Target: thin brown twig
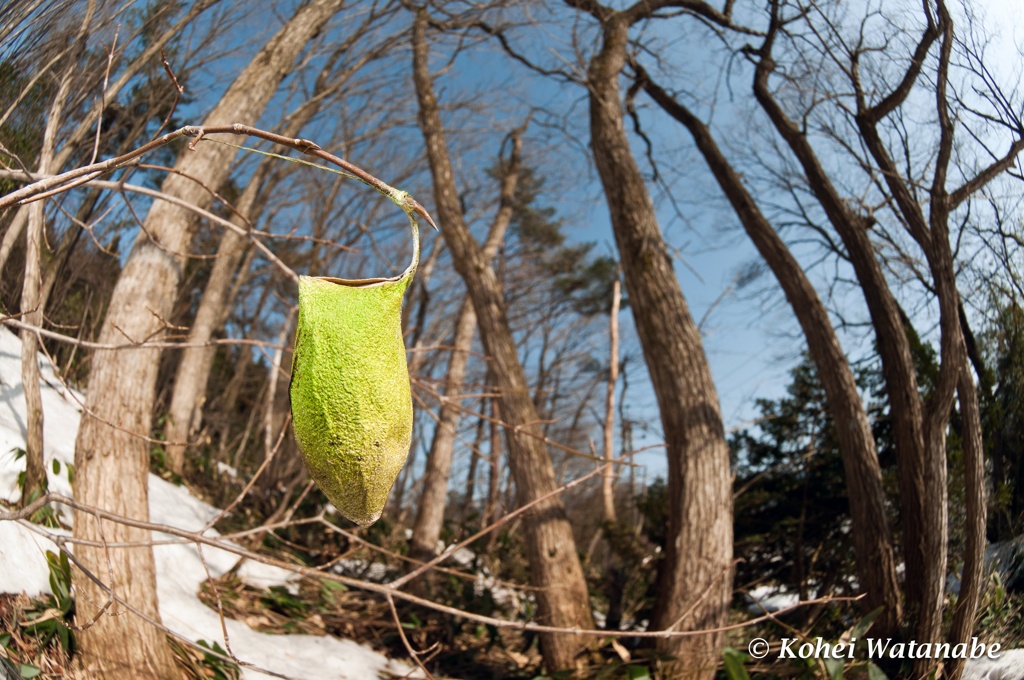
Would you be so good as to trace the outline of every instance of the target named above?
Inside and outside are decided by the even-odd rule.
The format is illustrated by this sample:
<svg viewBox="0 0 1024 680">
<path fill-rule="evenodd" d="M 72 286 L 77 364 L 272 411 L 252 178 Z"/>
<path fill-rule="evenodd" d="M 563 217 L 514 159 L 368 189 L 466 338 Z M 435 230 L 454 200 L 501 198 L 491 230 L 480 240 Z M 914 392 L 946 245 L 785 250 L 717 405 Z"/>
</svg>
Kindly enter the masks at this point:
<svg viewBox="0 0 1024 680">
<path fill-rule="evenodd" d="M 84 177 L 96 178 L 135 163 L 140 158 L 150 152 L 182 137 L 192 137 L 189 148 L 194 149 L 205 136 L 215 134 L 229 134 L 255 137 L 288 147 L 336 165 L 353 177 L 387 197 L 410 213 L 415 212 L 437 230 L 437 225 L 424 207 L 408 194 L 391 186 L 355 165 L 326 151 L 310 140 L 291 138 L 243 124 L 212 126 L 186 126 L 158 138 L 126 154 L 98 163 L 93 163 L 29 185 L 0 198 L 0 209 L 37 200 L 40 194 L 53 189 L 69 188 L 72 183 Z"/>
<path fill-rule="evenodd" d="M 406 635 L 399 616 L 392 596 L 389 594 L 385 597 L 390 608 L 397 631 L 403 644 L 413 660 L 417 665 L 426 675 L 429 680 L 434 680 L 434 676 L 428 670 L 420 659 L 420 655 L 412 646 Z"/>
<path fill-rule="evenodd" d="M 432 601 L 400 590 L 389 584 L 380 584 L 331 573 L 259 554 L 217 538 L 210 537 L 169 526 L 131 518 L 80 503 L 69 497 L 52 492 L 40 496 L 37 500 L 21 509 L 10 511 L 0 510 L 0 520 L 24 520 L 48 503 L 62 503 L 77 511 L 88 513 L 98 518 L 145 530 L 161 532 L 214 547 L 260 563 L 278 567 L 305 577 L 330 580 L 357 589 L 383 596 L 391 595 L 413 604 L 471 621 L 500 628 L 546 633 L 565 633 L 593 637 L 676 638 L 732 631 L 749 627 L 803 607 L 838 602 L 856 602 L 864 597 L 833 596 L 829 595 L 796 603 L 767 616 L 761 616 L 745 621 L 709 629 L 690 631 L 615 631 L 553 626 L 522 621 L 514 621 L 478 614 Z M 52 540 L 59 538 L 68 543 L 80 543 L 74 537 L 57 537 L 39 525 L 23 522 L 23 526 Z"/>
<path fill-rule="evenodd" d="M 76 338 L 20 321 L 17 317 L 23 315 L 25 311 L 9 315 L 0 315 L 0 323 L 21 330 L 27 330 L 48 338 L 54 340 L 86 349 L 100 350 L 159 349 L 181 349 L 189 347 L 194 347 L 246 345 L 276 349 L 279 345 L 270 341 L 256 340 L 244 338 L 233 338 L 213 339 L 201 342 L 175 341 L 131 341 L 127 343 L 99 343 Z"/>
<path fill-rule="evenodd" d="M 106 94 L 109 84 L 109 78 L 114 58 L 114 54 L 120 29 L 120 24 L 118 24 L 115 30 L 111 45 L 107 52 L 107 63 L 104 75 L 103 86 L 101 90 L 97 118 L 96 132 L 92 154 L 90 159 L 90 163 L 94 163 L 98 155 L 103 124 L 102 123 L 104 111 L 104 103 L 106 99 Z"/>
<path fill-rule="evenodd" d="M 175 96 L 169 111 L 156 133 L 157 136 L 168 126 L 180 100 L 180 96 L 184 93 L 184 88 L 179 82 L 170 65 L 163 48 L 161 48 L 160 53 L 161 61 L 175 89 Z"/>
</svg>

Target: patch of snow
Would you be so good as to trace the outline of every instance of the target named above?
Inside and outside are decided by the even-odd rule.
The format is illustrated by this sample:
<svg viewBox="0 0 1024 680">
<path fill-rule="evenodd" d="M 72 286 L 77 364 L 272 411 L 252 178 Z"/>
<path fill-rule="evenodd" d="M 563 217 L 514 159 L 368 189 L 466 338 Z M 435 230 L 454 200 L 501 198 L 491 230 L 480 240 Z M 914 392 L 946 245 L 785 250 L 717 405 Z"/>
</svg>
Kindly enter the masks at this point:
<svg viewBox="0 0 1024 680">
<path fill-rule="evenodd" d="M 48 567 L 45 557 L 46 550 L 57 552 L 58 548 L 50 539 L 39 535 L 22 525 L 11 521 L 0 521 L 0 592 L 24 593 L 31 597 L 36 597 L 50 592 Z"/>
<path fill-rule="evenodd" d="M 335 574 L 357 578 L 376 583 L 384 583 L 400 575 L 397 570 L 389 569 L 385 564 L 377 562 L 370 563 L 365 560 L 344 558 L 338 560 L 332 565 L 331 570 Z"/>
<path fill-rule="evenodd" d="M 448 556 L 449 559 L 463 567 L 467 568 L 471 566 L 476 559 L 475 553 L 467 548 L 460 548 Z"/>
<path fill-rule="evenodd" d="M 165 626 L 188 639 L 215 642 L 236 655 L 244 663 L 242 676 L 248 680 L 269 677 L 259 669 L 305 680 L 359 680 L 387 675 L 422 677 L 403 662 L 392 660 L 361 644 L 328 636 L 274 635 L 257 632 L 240 622 L 225 618 L 228 640 L 224 639 L 220 616 L 196 597 L 201 583 L 210 577 L 219 577 L 238 565 L 239 557 L 225 550 L 183 541 L 168 534 L 154 533 L 154 549 L 160 617 Z M 20 339 L 4 327 L 0 332 L 0 497 L 12 503 L 20 499 L 17 477 L 24 469 L 24 459 L 16 460 L 10 449 L 25 447 L 25 404 L 20 378 Z M 74 462 L 74 450 L 83 396 L 63 389 L 45 357 L 41 356 L 45 457 L 50 490 L 71 496 L 67 465 Z M 49 574 L 44 552 L 58 549 L 44 534 L 55 536 L 65 532 L 4 520 L 0 524 L 0 592 L 24 593 L 34 597 L 49 592 Z M 193 497 L 186 489 L 149 475 L 150 521 L 192 532 L 201 531 L 221 511 Z M 298 576 L 287 570 L 246 560 L 237 570 L 242 580 L 256 587 L 293 586 Z M 60 461 L 60 474 L 54 474 L 52 461 Z M 210 528 L 203 535 L 213 538 L 220 534 Z"/>
<path fill-rule="evenodd" d="M 998 574 L 1003 586 L 1009 591 L 1018 591 L 1024 588 L 1024 535 L 1003 541 L 989 544 L 985 549 L 983 561 L 986 576 L 994 573 Z M 947 591 L 958 595 L 960 588 L 960 579 L 954 574 L 950 574 L 947 578 Z"/>
<path fill-rule="evenodd" d="M 792 606 L 799 602 L 799 595 L 771 585 L 763 585 L 750 590 L 746 598 L 748 602 L 747 611 L 751 613 L 760 614 L 766 612 L 776 612 Z"/>
<path fill-rule="evenodd" d="M 1021 680 L 1024 676 L 1024 649 L 1013 649 L 1002 652 L 997 660 L 993 660 L 986 657 L 968 660 L 961 680 Z"/>
</svg>

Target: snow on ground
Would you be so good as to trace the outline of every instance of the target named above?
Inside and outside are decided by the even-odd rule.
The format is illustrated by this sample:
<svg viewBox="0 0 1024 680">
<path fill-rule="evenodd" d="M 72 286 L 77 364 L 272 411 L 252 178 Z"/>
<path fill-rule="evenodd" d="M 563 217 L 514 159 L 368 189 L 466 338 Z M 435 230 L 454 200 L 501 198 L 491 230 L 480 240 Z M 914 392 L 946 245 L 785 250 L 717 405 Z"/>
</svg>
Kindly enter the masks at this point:
<svg viewBox="0 0 1024 680">
<path fill-rule="evenodd" d="M 359 680 L 387 675 L 407 676 L 411 668 L 350 640 L 302 635 L 273 635 L 256 632 L 241 622 L 226 620 L 231 650 L 244 663 L 302 680 Z M 216 642 L 227 650 L 218 614 L 199 601 L 197 594 L 200 584 L 209 577 L 222 575 L 239 563 L 236 555 L 204 545 L 201 558 L 195 544 L 176 542 L 154 547 L 160 614 L 164 625 L 189 639 Z M 20 340 L 6 328 L 0 328 L 0 498 L 13 502 L 20 496 L 16 478 L 24 468 L 24 460 L 16 460 L 12 449 L 24 447 L 25 409 L 20 377 Z M 80 415 L 80 394 L 65 391 L 44 356 L 40 355 L 46 463 L 50 490 L 71 496 L 67 465 L 74 461 L 74 447 Z M 45 551 L 58 549 L 44 534 L 56 535 L 60 532 L 9 521 L 0 521 L 0 591 L 36 596 L 49 591 Z M 219 511 L 191 496 L 186 489 L 149 475 L 150 521 L 189 531 L 201 530 Z M 246 583 L 259 587 L 288 584 L 296 575 L 281 569 L 247 561 L 237 571 Z M 249 680 L 269 677 L 264 673 L 243 666 L 243 677 Z M 60 461 L 59 473 L 54 473 L 52 461 Z M 157 534 L 154 540 L 173 539 L 166 534 Z M 65 509 L 61 515 L 70 522 L 70 511 Z M 206 536 L 217 536 L 216 532 L 208 529 Z"/>
<path fill-rule="evenodd" d="M 1024 679 L 1024 649 L 1015 649 L 1002 652 L 998 661 L 984 658 L 968 661 L 961 680 L 1019 680 Z"/>
<path fill-rule="evenodd" d="M 747 604 L 747 611 L 752 614 L 760 615 L 766 612 L 776 612 L 797 605 L 800 599 L 798 594 L 786 592 L 785 590 L 772 585 L 762 585 L 748 591 Z"/>
<path fill-rule="evenodd" d="M 272 635 L 256 632 L 241 622 L 226 619 L 231 652 L 244 663 L 289 677 L 307 680 L 360 680 L 388 675 L 422 677 L 402 662 L 391 660 L 373 650 L 349 640 L 301 635 Z M 227 649 L 217 613 L 200 602 L 197 596 L 200 584 L 210 576 L 219 577 L 237 565 L 238 556 L 204 545 L 201 558 L 195 544 L 174 542 L 154 547 L 161 619 L 168 628 L 190 639 L 216 642 Z M 0 328 L 0 498 L 12 502 L 20 497 L 17 480 L 25 461 L 16 459 L 12 449 L 24 447 L 25 423 L 24 397 L 20 377 L 20 340 L 6 328 Z M 67 465 L 73 462 L 82 395 L 62 388 L 47 360 L 40 354 L 46 464 L 50 490 L 71 496 Z M 55 544 L 45 536 L 67 533 L 9 521 L 0 521 L 0 592 L 23 593 L 34 596 L 49 592 L 46 550 L 57 551 Z M 201 530 L 220 511 L 191 496 L 186 489 L 149 475 L 150 521 L 189 531 Z M 984 659 L 968 661 L 964 680 L 1021 680 L 1024 676 L 1024 650 L 1006 650 L 998 661 Z M 252 586 L 288 585 L 296 575 L 278 568 L 247 561 L 238 568 L 238 575 Z M 752 604 L 753 609 L 774 611 L 796 603 L 796 595 L 761 587 L 750 594 L 761 605 Z M 472 553 L 461 549 L 452 558 L 463 566 L 472 562 Z M 249 680 L 269 677 L 264 673 L 243 666 L 243 677 Z M 479 574 L 477 588 L 498 587 L 488 574 Z M 357 571 L 380 566 L 354 562 L 345 567 Z M 60 511 L 66 522 L 72 521 L 70 509 Z M 53 471 L 53 460 L 61 462 L 58 474 Z M 153 538 L 173 540 L 170 535 L 158 534 Z M 206 536 L 217 537 L 217 532 L 208 529 Z"/>
</svg>

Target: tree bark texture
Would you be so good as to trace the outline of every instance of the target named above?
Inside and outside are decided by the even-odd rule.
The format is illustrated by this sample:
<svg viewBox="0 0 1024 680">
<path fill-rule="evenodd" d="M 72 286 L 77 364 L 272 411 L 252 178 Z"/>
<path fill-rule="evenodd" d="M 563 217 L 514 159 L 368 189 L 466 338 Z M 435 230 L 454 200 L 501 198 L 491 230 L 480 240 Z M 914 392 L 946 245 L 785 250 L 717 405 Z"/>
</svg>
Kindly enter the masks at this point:
<svg viewBox="0 0 1024 680">
<path fill-rule="evenodd" d="M 504 420 L 511 472 L 516 485 L 518 502 L 523 506 L 556 491 L 557 487 L 549 453 L 540 439 L 539 420 L 508 323 L 501 286 L 483 251 L 464 223 L 429 69 L 426 36 L 427 15 L 424 9 L 416 14 L 413 35 L 413 74 L 420 108 L 419 115 L 434 183 L 438 215 L 455 267 L 467 286 L 478 320 L 481 336 L 500 395 L 501 410 Z M 533 585 L 537 587 L 538 621 L 548 625 L 564 627 L 594 628 L 587 588 L 571 528 L 560 498 L 553 496 L 531 507 L 524 519 L 526 551 Z M 587 645 L 587 640 L 568 633 L 560 634 L 541 634 L 541 647 L 546 665 L 552 670 L 573 667 L 575 656 Z"/>
<path fill-rule="evenodd" d="M 966 515 L 964 562 L 961 577 L 960 590 L 949 635 L 951 645 L 970 640 L 973 632 L 984 576 L 984 557 L 987 520 L 984 469 L 984 449 L 981 420 L 977 391 L 969 369 L 965 363 L 958 388 L 962 434 Z M 950 678 L 958 678 L 963 674 L 965 659 L 954 659 L 945 671 Z"/>
<path fill-rule="evenodd" d="M 29 503 L 32 497 L 45 491 L 47 479 L 44 457 L 43 424 L 43 414 L 38 357 L 39 339 L 34 331 L 23 329 L 20 333 L 22 343 L 21 356 L 21 375 L 26 407 L 25 457 L 26 461 L 25 479 L 23 488 L 22 503 Z M 24 322 L 37 327 L 42 327 L 43 313 L 39 299 L 41 280 L 40 262 L 42 233 L 44 228 L 44 201 L 37 201 L 27 207 L 28 227 L 26 235 L 26 260 L 21 302 Z"/>
<path fill-rule="evenodd" d="M 216 346 L 201 346 L 210 340 L 215 332 L 224 325 L 231 303 L 233 284 L 249 242 L 247 238 L 227 229 L 221 239 L 214 264 L 189 334 L 189 346 L 184 349 L 176 371 L 165 436 L 168 467 L 179 476 L 183 471 L 187 445 L 199 424 L 204 406 L 206 389 L 216 352 Z M 254 177 L 243 192 L 236 208 L 242 215 L 251 216 L 259 191 L 259 177 Z M 233 215 L 230 221 L 244 227 L 237 215 Z"/>
<path fill-rule="evenodd" d="M 891 635 L 898 632 L 902 614 L 901 596 L 885 507 L 885 499 L 875 441 L 854 376 L 824 305 L 801 266 L 762 212 L 717 144 L 710 129 L 687 108 L 641 74 L 645 89 L 662 108 L 687 128 L 747 233 L 776 277 L 800 324 L 826 394 L 829 413 L 842 458 L 852 521 L 851 535 L 857 560 L 858 577 L 865 595 L 864 610 L 871 611 L 879 607 L 886 608 L 873 629 L 876 634 Z"/>
<path fill-rule="evenodd" d="M 669 508 L 668 542 L 658 576 L 658 598 L 652 618 L 652 630 L 696 630 L 717 628 L 725 622 L 732 591 L 732 498 L 729 456 L 716 392 L 699 333 L 680 288 L 659 227 L 652 202 L 626 136 L 618 81 L 625 62 L 629 26 L 628 19 L 622 12 L 605 16 L 601 48 L 589 65 L 591 146 L 608 203 L 633 314 L 658 402 L 667 447 Z M 664 671 L 667 677 L 713 678 L 724 639 L 721 633 L 661 639 L 657 649 L 677 659 Z"/>
<path fill-rule="evenodd" d="M 154 349 L 98 350 L 93 356 L 85 408 L 77 440 L 75 495 L 80 502 L 135 519 L 148 518 L 148 446 L 145 438 L 150 432 L 160 351 Z M 121 343 L 159 337 L 171 312 L 195 223 L 185 210 L 159 200 L 151 208 L 115 288 L 98 342 Z M 237 78 L 208 117 L 205 124 L 255 123 L 299 53 L 343 3 L 339 0 L 315 0 L 302 8 L 267 44 Z M 107 678 L 170 678 L 179 676 L 161 631 L 141 623 L 116 604 L 78 636 L 88 672 Z M 81 511 L 75 517 L 75 537 L 82 541 L 139 543 L 139 547 L 110 549 L 82 544 L 76 547 L 78 559 L 114 592 L 144 614 L 158 620 L 153 549 L 141 544 L 149 540 L 149 533 L 107 521 L 101 522 Z M 202 207 L 211 201 L 204 186 L 215 190 L 225 181 L 236 149 L 210 143 L 193 152 L 184 151 L 174 169 L 197 179 L 197 184 L 174 172 L 166 177 L 161 190 Z M 86 578 L 76 578 L 78 621 L 90 621 L 107 598 L 103 590 Z"/>
<path fill-rule="evenodd" d="M 422 483 L 422 489 L 411 541 L 411 557 L 424 560 L 432 558 L 442 529 L 446 503 L 448 483 L 457 430 L 462 409 L 458 401 L 463 385 L 477 320 L 471 299 L 467 295 L 459 309 L 445 384 L 445 393 L 427 460 Z M 521 138 L 514 133 L 510 163 L 502 180 L 499 208 L 490 229 L 483 248 L 484 259 L 490 264 L 499 249 L 512 216 L 512 205 L 519 177 Z"/>
<path fill-rule="evenodd" d="M 26 403 L 26 432 L 25 441 L 26 467 L 22 503 L 28 502 L 32 496 L 43 493 L 47 484 L 43 436 L 44 418 L 40 382 L 41 378 L 38 361 L 39 335 L 25 328 L 20 334 L 22 342 L 21 363 L 22 384 Z M 21 302 L 21 309 L 25 323 L 41 328 L 44 321 L 45 299 L 42 288 L 42 244 L 45 228 L 44 201 L 39 200 L 24 207 L 18 213 L 25 213 L 27 226 L 25 263 Z M 45 175 L 52 165 L 55 145 L 74 71 L 72 65 L 66 65 L 47 117 L 38 162 L 38 172 Z M 80 29 L 73 44 L 72 52 L 76 55 L 83 51 L 97 5 L 94 0 L 87 4 Z"/>
<path fill-rule="evenodd" d="M 924 417 L 912 353 L 898 304 L 888 285 L 869 236 L 870 221 L 851 212 L 828 177 L 806 138 L 770 94 L 766 78 L 775 65 L 766 54 L 759 64 L 754 86 L 755 95 L 777 130 L 802 165 L 809 184 L 843 242 L 864 295 L 875 334 L 889 401 L 896 449 L 905 565 L 906 619 L 911 626 L 916 626 L 915 639 L 920 642 L 935 642 L 938 631 L 934 624 L 941 613 L 941 591 L 945 568 L 945 522 L 929 525 L 925 520 L 934 510 L 931 506 L 944 505 L 945 489 L 935 493 L 933 474 L 931 484 L 926 481 L 927 458 L 924 429 Z"/>
<path fill-rule="evenodd" d="M 611 523 L 617 522 L 614 494 L 614 487 L 617 471 L 613 465 L 615 387 L 618 379 L 619 363 L 619 326 L 618 319 L 621 301 L 621 284 L 618 273 L 613 283 L 611 310 L 609 316 L 609 372 L 605 405 L 605 421 L 603 425 L 603 443 L 605 464 L 608 466 L 602 476 L 602 492 L 604 521 Z"/>
</svg>

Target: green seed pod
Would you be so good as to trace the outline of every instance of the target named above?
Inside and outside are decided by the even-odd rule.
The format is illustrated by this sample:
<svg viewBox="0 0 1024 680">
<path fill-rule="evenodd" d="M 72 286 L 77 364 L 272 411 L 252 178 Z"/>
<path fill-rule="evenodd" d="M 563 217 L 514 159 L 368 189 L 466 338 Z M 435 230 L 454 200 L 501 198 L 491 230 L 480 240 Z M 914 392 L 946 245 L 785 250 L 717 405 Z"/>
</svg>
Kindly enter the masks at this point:
<svg viewBox="0 0 1024 680">
<path fill-rule="evenodd" d="M 344 280 L 326 277 L 300 277 L 298 322 L 292 365 L 290 392 L 294 434 L 310 475 L 343 516 L 366 527 L 380 518 L 390 490 L 405 463 L 411 442 L 413 412 L 406 354 L 401 328 L 401 311 L 404 294 L 413 278 L 419 255 L 418 231 L 412 217 L 414 260 L 401 276 L 391 279 Z"/>
</svg>

